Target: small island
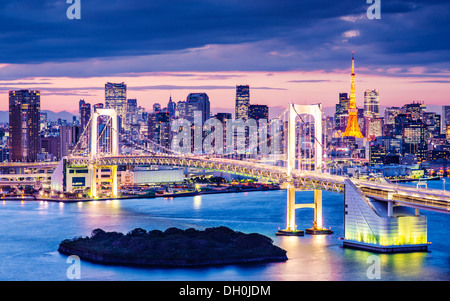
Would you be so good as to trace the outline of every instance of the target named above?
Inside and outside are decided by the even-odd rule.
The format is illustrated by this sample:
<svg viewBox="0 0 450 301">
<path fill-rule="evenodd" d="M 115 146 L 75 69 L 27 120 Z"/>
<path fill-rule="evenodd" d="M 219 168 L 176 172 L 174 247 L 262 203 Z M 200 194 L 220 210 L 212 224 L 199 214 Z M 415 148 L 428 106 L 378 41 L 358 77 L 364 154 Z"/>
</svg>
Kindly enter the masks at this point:
<svg viewBox="0 0 450 301">
<path fill-rule="evenodd" d="M 272 239 L 266 236 L 256 233 L 245 234 L 222 226 L 220 227 L 207 228 L 202 231 L 191 228 L 184 230 L 172 227 L 163 231 L 157 230 L 147 231 L 141 228 L 134 229 L 125 234 L 117 232 L 106 232 L 101 229 L 93 230 L 90 237 L 77 237 L 60 242 L 58 252 L 68 255 L 76 255 L 85 260 L 105 264 L 132 265 L 154 266 L 185 267 L 264 262 L 278 262 L 287 260 L 286 251 L 274 245 Z"/>
</svg>

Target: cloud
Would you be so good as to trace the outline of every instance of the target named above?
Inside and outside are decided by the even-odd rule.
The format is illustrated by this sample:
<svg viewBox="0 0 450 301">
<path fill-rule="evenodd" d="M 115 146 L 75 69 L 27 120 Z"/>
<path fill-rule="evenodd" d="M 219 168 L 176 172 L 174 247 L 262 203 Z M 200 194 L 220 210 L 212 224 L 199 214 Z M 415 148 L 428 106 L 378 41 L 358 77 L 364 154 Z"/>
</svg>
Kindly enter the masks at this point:
<svg viewBox="0 0 450 301">
<path fill-rule="evenodd" d="M 173 73 L 178 72 L 180 77 L 189 77 L 193 71 L 242 71 L 337 70 L 349 67 L 349 56 L 352 50 L 356 51 L 358 64 L 373 70 L 379 68 L 424 66 L 437 69 L 436 74 L 450 69 L 450 40 L 444 37 L 450 36 L 450 20 L 446 14 L 450 9 L 450 2 L 433 0 L 428 1 L 396 0 L 381 2 L 381 20 L 369 20 L 365 15 L 368 5 L 363 1 L 345 0 L 321 0 L 304 2 L 296 0 L 263 1 L 163 0 L 142 1 L 138 0 L 96 0 L 82 1 L 82 20 L 68 20 L 65 13 L 68 6 L 63 0 L 20 1 L 2 0 L 0 4 L 0 44 L 0 78 L 7 80 L 20 79 L 24 77 L 81 77 L 126 75 L 137 76 L 150 72 Z M 212 78 L 198 78 L 208 80 Z"/>
</svg>

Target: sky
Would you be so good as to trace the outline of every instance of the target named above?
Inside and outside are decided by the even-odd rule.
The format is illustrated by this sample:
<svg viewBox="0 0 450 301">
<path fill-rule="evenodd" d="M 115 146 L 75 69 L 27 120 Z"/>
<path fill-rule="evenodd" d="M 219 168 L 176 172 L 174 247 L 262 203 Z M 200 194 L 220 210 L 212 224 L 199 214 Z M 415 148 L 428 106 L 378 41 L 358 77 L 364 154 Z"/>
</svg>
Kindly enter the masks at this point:
<svg viewBox="0 0 450 301">
<path fill-rule="evenodd" d="M 64 0 L 1 0 L 0 8 L 0 110 L 8 110 L 8 90 L 39 89 L 41 93 L 41 109 L 45 110 L 77 112 L 79 99 L 92 103 L 104 102 L 104 86 L 106 82 L 125 82 L 128 88 L 127 97 L 137 99 L 139 105 L 151 110 L 153 103 L 158 102 L 165 107 L 170 96 L 174 101 L 185 100 L 189 93 L 204 92 L 209 95 L 213 112 L 234 110 L 236 85 L 246 84 L 250 85 L 250 102 L 256 104 L 265 104 L 275 108 L 285 107 L 289 102 L 301 104 L 321 103 L 325 107 L 335 107 L 340 92 L 350 92 L 351 57 L 355 50 L 357 107 L 363 107 L 363 92 L 368 89 L 378 89 L 382 106 L 402 105 L 414 101 L 422 101 L 431 105 L 450 105 L 450 1 L 382 0 L 380 6 L 380 19 L 368 19 L 367 11 L 371 5 L 364 0 L 145 0 L 79 0 L 81 19 L 69 19 L 66 12 L 71 5 Z"/>
</svg>

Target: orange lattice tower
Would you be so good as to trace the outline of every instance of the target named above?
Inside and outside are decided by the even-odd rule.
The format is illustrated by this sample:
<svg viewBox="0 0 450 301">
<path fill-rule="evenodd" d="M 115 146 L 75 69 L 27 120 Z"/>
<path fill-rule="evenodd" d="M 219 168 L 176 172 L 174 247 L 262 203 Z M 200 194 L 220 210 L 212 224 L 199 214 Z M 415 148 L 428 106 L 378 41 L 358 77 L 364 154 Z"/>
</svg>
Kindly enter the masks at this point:
<svg viewBox="0 0 450 301">
<path fill-rule="evenodd" d="M 357 118 L 356 98 L 355 93 L 355 83 L 354 60 L 354 51 L 352 51 L 352 64 L 351 85 L 351 89 L 349 106 L 348 113 L 348 120 L 346 129 L 343 135 L 344 137 L 348 137 L 363 138 L 363 136 L 360 130 Z"/>
</svg>

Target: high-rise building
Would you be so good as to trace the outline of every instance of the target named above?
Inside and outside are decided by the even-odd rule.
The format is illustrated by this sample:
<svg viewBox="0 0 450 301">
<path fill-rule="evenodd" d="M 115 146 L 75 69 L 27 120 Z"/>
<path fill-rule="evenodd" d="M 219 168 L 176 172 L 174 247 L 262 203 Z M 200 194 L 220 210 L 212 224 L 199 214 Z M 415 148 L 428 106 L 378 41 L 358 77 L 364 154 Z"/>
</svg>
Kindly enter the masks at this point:
<svg viewBox="0 0 450 301">
<path fill-rule="evenodd" d="M 178 100 L 176 109 L 178 113 L 177 116 L 179 118 L 185 119 L 186 117 L 186 102 L 184 101 L 179 101 Z"/>
<path fill-rule="evenodd" d="M 349 105 L 348 114 L 347 126 L 345 131 L 343 135 L 344 137 L 348 137 L 363 138 L 358 122 L 356 103 L 355 88 L 355 83 L 354 60 L 354 52 L 352 52 L 352 64 L 351 85 L 351 89 Z"/>
<path fill-rule="evenodd" d="M 364 93 L 364 117 L 374 118 L 378 118 L 380 116 L 379 107 L 379 93 L 376 89 L 374 90 L 366 90 Z"/>
<path fill-rule="evenodd" d="M 433 112 L 426 112 L 422 113 L 422 121 L 425 125 L 427 129 L 427 138 L 431 138 L 440 134 L 441 132 L 441 115 L 437 114 Z"/>
<path fill-rule="evenodd" d="M 103 109 L 104 107 L 103 103 L 96 103 L 98 104 L 94 104 L 93 107 L 94 112 L 96 112 L 98 108 L 99 109 Z"/>
<path fill-rule="evenodd" d="M 427 155 L 426 131 L 426 127 L 423 123 L 419 122 L 410 122 L 403 127 L 403 134 L 402 149 L 404 153 L 413 154 L 417 157 L 418 161 L 422 161 L 426 159 Z"/>
<path fill-rule="evenodd" d="M 126 122 L 128 125 L 129 128 L 132 124 L 137 124 L 137 100 L 135 99 L 128 99 L 127 101 L 127 105 Z"/>
<path fill-rule="evenodd" d="M 119 124 L 119 129 L 127 129 L 126 121 L 127 103 L 127 87 L 125 83 L 111 83 L 109 82 L 105 84 L 105 109 L 115 109 L 118 116 Z"/>
<path fill-rule="evenodd" d="M 251 119 L 259 120 L 260 119 L 264 119 L 269 120 L 269 109 L 267 105 L 260 105 L 256 104 L 254 105 L 249 105 L 248 118 Z"/>
<path fill-rule="evenodd" d="M 194 122 L 194 112 L 196 111 L 200 111 L 201 113 L 201 122 L 203 123 L 208 119 L 210 118 L 210 103 L 208 95 L 205 93 L 190 93 L 187 98 L 186 103 L 186 119 L 192 122 Z"/>
<path fill-rule="evenodd" d="M 153 113 L 155 114 L 160 112 L 161 110 L 161 105 L 158 103 L 154 103 L 153 106 Z"/>
<path fill-rule="evenodd" d="M 446 126 L 449 125 L 450 125 L 450 105 L 448 106 L 442 106 L 442 113 L 441 122 L 442 126 L 441 133 L 445 133 L 446 131 Z"/>
<path fill-rule="evenodd" d="M 9 91 L 9 124 L 10 146 L 10 156 L 12 161 L 36 161 L 40 148 L 40 90 L 19 90 L 17 91 Z"/>
<path fill-rule="evenodd" d="M 61 157 L 69 155 L 71 151 L 76 145 L 81 135 L 80 128 L 79 126 L 61 126 L 59 127 L 60 145 Z"/>
<path fill-rule="evenodd" d="M 422 115 L 425 111 L 426 113 L 426 105 L 422 102 L 416 102 L 412 101 L 414 102 L 410 104 L 406 104 L 402 107 L 404 108 L 409 119 L 413 121 L 417 121 L 422 119 Z"/>
<path fill-rule="evenodd" d="M 402 109 L 401 109 L 398 107 L 387 107 L 385 110 L 385 124 L 395 124 L 395 117 L 399 114 L 401 114 Z"/>
<path fill-rule="evenodd" d="M 85 128 L 89 122 L 89 121 L 91 117 L 91 105 L 88 103 L 84 103 L 80 105 L 80 121 L 81 129 L 83 132 Z"/>
<path fill-rule="evenodd" d="M 339 93 L 339 102 L 336 106 L 334 118 L 335 125 L 335 129 L 338 130 L 344 131 L 346 127 L 346 123 L 348 118 L 349 98 L 347 93 Z"/>
<path fill-rule="evenodd" d="M 248 112 L 250 103 L 249 86 L 247 85 L 237 85 L 236 88 L 236 92 L 235 113 L 235 119 L 241 119 L 246 120 L 250 117 L 248 117 Z"/>
<path fill-rule="evenodd" d="M 40 112 L 40 131 L 43 131 L 47 129 L 47 124 L 48 120 L 47 117 L 47 113 L 45 112 Z"/>
<path fill-rule="evenodd" d="M 169 113 L 172 118 L 175 117 L 176 107 L 176 102 L 173 102 L 171 97 L 170 95 L 169 101 L 167 107 L 167 109 Z"/>
<path fill-rule="evenodd" d="M 374 140 L 378 137 L 383 136 L 383 118 L 368 118 L 368 122 L 366 128 L 366 138 L 369 140 Z"/>
</svg>

